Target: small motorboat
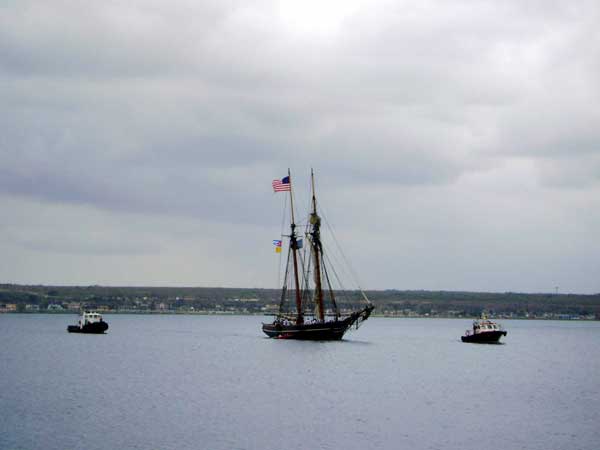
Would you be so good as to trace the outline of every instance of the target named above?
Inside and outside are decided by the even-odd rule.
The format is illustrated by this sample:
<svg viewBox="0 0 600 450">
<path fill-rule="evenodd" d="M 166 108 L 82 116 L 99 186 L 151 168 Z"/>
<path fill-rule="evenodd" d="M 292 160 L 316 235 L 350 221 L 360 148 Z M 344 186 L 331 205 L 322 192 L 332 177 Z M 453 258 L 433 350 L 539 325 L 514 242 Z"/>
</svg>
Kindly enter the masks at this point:
<svg viewBox="0 0 600 450">
<path fill-rule="evenodd" d="M 466 334 L 461 337 L 462 342 L 479 343 L 499 343 L 500 338 L 507 335 L 507 331 L 503 329 L 500 325 L 490 320 L 483 316 L 482 318 L 474 321 L 472 330 L 466 330 Z"/>
<path fill-rule="evenodd" d="M 73 333 L 103 334 L 109 327 L 107 323 L 103 320 L 102 315 L 96 312 L 88 311 L 84 311 L 79 319 L 78 324 L 68 326 L 67 331 Z"/>
</svg>

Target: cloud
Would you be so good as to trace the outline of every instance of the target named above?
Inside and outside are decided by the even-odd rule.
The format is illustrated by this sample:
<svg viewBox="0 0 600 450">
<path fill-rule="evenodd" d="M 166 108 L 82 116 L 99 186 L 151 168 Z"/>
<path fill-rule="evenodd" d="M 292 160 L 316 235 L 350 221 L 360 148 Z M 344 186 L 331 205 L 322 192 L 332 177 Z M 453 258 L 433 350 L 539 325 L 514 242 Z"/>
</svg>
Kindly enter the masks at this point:
<svg viewBox="0 0 600 450">
<path fill-rule="evenodd" d="M 597 26 L 600 10 L 596 2 L 487 2 L 455 1 L 447 3 L 395 2 L 247 2 L 107 2 L 91 5 L 59 0 L 6 2 L 0 7 L 0 193 L 6 201 L 35 202 L 55 210 L 97 211 L 105 217 L 146 217 L 155 220 L 197 220 L 204 227 L 220 226 L 241 237 L 243 227 L 268 229 L 281 218 L 272 212 L 282 200 L 270 193 L 269 181 L 292 168 L 300 204 L 304 204 L 308 170 L 314 166 L 324 204 L 330 204 L 345 233 L 367 236 L 371 226 L 382 241 L 409 247 L 425 272 L 428 261 L 447 261 L 483 226 L 479 246 L 495 253 L 494 237 L 522 246 L 518 236 L 530 233 L 525 223 L 535 223 L 544 244 L 560 231 L 528 212 L 559 197 L 560 214 L 577 216 L 584 230 L 598 219 L 595 214 L 583 217 L 570 204 L 589 211 L 596 206 L 600 177 L 600 88 L 600 53 Z M 32 254 L 70 248 L 73 253 L 98 254 L 88 241 L 48 235 L 32 240 L 13 234 L 15 242 Z M 126 225 L 123 230 L 108 227 L 99 247 L 120 249 L 122 258 L 134 254 L 156 235 L 143 237 L 127 246 L 118 236 L 136 234 Z M 576 248 L 591 268 L 598 268 L 599 260 L 583 250 L 589 231 L 562 240 L 563 255 Z M 469 277 L 452 271 L 443 276 L 446 265 L 430 264 L 441 286 L 470 287 Z M 393 247 L 385 252 L 390 273 L 381 279 L 374 273 L 369 285 L 395 287 Z M 521 281 L 516 270 L 488 287 L 508 291 Z M 527 247 L 532 259 L 543 265 L 544 245 Z M 381 249 L 376 245 L 362 248 L 363 257 L 374 262 Z M 526 262 L 515 263 L 507 252 L 498 261 L 526 270 Z M 586 289 L 600 289 L 596 281 L 576 277 Z M 471 260 L 485 267 L 485 254 L 473 251 Z M 455 245 L 439 245 L 451 228 Z M 427 288 L 427 278 L 414 274 L 415 286 Z M 512 214 L 528 218 L 517 227 L 511 223 Z M 557 271 L 569 263 L 557 253 Z M 165 245 L 180 248 L 180 237 Z M 538 213 L 551 216 L 549 205 Z M 463 263 L 465 273 L 476 263 Z M 216 243 L 230 240 L 220 233 Z M 472 221 L 487 215 L 495 220 Z M 489 258 L 491 272 L 499 267 Z"/>
</svg>

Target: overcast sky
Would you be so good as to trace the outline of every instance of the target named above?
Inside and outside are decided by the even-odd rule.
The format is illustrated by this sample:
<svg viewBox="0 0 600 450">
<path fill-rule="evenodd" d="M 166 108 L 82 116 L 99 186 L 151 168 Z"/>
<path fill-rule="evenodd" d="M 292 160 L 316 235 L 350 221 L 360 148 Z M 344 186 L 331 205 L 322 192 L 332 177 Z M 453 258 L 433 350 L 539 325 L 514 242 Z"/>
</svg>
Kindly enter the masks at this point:
<svg viewBox="0 0 600 450">
<path fill-rule="evenodd" d="M 600 293 L 600 4 L 596 1 L 315 1 L 156 0 L 103 2 L 2 0 L 0 12 L 0 283 L 277 287 L 277 260 L 271 242 L 280 235 L 284 194 L 273 194 L 270 182 L 292 169 L 300 215 L 306 206 L 310 167 L 315 167 L 320 202 L 364 288 L 545 292 Z"/>
</svg>

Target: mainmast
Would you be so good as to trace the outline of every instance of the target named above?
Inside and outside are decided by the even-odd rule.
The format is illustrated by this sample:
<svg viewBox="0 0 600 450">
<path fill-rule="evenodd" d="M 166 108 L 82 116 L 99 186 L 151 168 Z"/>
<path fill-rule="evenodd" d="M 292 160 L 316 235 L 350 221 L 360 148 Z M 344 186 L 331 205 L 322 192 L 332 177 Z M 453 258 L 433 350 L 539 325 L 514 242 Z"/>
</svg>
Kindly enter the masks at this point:
<svg viewBox="0 0 600 450">
<path fill-rule="evenodd" d="M 311 237 L 312 251 L 314 259 L 314 275 L 315 289 L 314 298 L 316 309 L 316 313 L 320 322 L 324 322 L 324 315 L 323 294 L 322 290 L 320 253 L 322 252 L 322 245 L 320 239 L 320 222 L 321 220 L 317 213 L 316 204 L 316 200 L 314 178 L 314 173 L 311 168 L 312 200 L 312 211 L 310 215 L 310 221 L 312 228 L 310 233 Z"/>
<path fill-rule="evenodd" d="M 298 245 L 297 236 L 295 230 L 296 226 L 295 222 L 293 200 L 292 183 L 291 174 L 288 167 L 288 177 L 290 185 L 290 195 L 291 217 L 291 224 L 290 247 L 292 252 L 294 269 L 295 292 L 297 315 L 296 323 L 300 324 L 304 323 L 299 279 L 297 255 Z"/>
</svg>

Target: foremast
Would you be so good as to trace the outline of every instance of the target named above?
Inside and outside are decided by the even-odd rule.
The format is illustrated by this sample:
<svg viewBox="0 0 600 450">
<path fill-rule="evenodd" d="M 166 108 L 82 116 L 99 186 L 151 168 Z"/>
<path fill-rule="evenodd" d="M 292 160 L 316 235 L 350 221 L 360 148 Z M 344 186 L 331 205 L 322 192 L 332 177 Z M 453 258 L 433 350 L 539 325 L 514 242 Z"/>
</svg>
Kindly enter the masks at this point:
<svg viewBox="0 0 600 450">
<path fill-rule="evenodd" d="M 291 174 L 288 167 L 288 178 L 290 186 L 290 199 L 291 219 L 290 250 L 292 253 L 295 290 L 296 309 L 297 311 L 296 324 L 304 324 L 304 319 L 303 310 L 299 279 L 298 260 L 297 252 L 299 248 L 298 243 L 294 213 L 293 198 L 293 191 Z"/>
</svg>

